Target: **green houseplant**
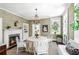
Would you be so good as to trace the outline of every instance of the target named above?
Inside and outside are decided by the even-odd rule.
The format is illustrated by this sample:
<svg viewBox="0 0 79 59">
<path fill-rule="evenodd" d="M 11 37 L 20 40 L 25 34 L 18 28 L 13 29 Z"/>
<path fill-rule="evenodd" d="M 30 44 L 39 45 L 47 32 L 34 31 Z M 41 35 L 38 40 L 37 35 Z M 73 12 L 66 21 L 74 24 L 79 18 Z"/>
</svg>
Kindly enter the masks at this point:
<svg viewBox="0 0 79 59">
<path fill-rule="evenodd" d="M 74 8 L 74 17 L 75 21 L 69 25 L 75 30 L 79 30 L 79 3 L 75 5 Z"/>
<path fill-rule="evenodd" d="M 62 38 L 63 38 L 61 34 L 57 34 L 56 37 L 58 43 L 62 43 Z"/>
</svg>

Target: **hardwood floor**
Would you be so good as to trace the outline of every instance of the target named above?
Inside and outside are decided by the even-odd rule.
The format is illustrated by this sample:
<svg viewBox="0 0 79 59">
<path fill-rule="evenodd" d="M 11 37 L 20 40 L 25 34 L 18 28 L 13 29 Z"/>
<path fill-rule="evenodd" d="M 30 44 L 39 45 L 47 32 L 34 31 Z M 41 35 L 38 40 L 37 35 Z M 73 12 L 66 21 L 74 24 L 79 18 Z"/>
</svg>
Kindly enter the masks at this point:
<svg viewBox="0 0 79 59">
<path fill-rule="evenodd" d="M 48 55 L 58 55 L 57 50 L 57 44 L 54 42 L 50 42 L 49 45 L 49 50 L 48 48 L 49 52 L 48 50 Z M 7 55 L 17 55 L 16 52 L 16 47 L 13 48 L 7 51 Z M 24 51 L 20 52 L 19 51 L 18 55 L 33 55 Z"/>
<path fill-rule="evenodd" d="M 56 42 L 50 42 L 49 44 L 49 48 L 48 55 L 58 55 L 57 49 L 57 45 Z"/>
</svg>

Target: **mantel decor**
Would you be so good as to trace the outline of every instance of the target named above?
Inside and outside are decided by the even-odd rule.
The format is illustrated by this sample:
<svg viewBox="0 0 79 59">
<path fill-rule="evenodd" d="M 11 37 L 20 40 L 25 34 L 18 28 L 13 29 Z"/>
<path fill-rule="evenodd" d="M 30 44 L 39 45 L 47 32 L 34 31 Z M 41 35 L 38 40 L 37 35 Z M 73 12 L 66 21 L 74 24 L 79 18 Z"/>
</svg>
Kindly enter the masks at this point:
<svg viewBox="0 0 79 59">
<path fill-rule="evenodd" d="M 14 26 L 17 26 L 18 21 L 15 21 L 14 24 Z"/>
<path fill-rule="evenodd" d="M 12 27 L 10 26 L 5 27 L 8 29 L 9 29 Z"/>
</svg>

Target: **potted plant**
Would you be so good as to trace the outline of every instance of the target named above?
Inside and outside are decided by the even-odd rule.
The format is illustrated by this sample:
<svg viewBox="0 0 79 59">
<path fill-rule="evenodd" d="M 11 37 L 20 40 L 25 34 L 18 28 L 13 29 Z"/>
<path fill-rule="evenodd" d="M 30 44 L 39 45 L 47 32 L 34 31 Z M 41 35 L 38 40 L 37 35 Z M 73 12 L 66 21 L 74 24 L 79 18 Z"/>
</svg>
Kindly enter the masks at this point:
<svg viewBox="0 0 79 59">
<path fill-rule="evenodd" d="M 56 35 L 57 38 L 61 38 L 62 40 L 62 35 Z"/>
<path fill-rule="evenodd" d="M 61 34 L 57 34 L 59 35 L 56 35 L 57 43 L 60 44 L 64 44 L 62 42 L 62 38 L 63 38 Z"/>
</svg>

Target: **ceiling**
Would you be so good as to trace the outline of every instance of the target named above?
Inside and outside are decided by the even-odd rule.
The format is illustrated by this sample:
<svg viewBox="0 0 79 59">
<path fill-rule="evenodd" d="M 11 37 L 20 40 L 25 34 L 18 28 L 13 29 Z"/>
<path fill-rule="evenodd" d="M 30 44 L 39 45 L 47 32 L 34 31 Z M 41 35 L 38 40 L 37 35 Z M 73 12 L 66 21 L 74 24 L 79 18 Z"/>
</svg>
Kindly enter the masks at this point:
<svg viewBox="0 0 79 59">
<path fill-rule="evenodd" d="M 54 4 L 40 3 L 0 3 L 0 8 L 10 12 L 14 14 L 24 18 L 28 20 L 36 19 L 34 18 L 35 12 L 35 8 L 39 9 L 37 11 L 37 13 L 39 17 L 38 19 L 40 19 L 52 17 L 58 16 L 62 15 L 65 10 L 65 9 L 70 5 L 66 3 L 64 4 L 65 3 L 58 4 Z"/>
</svg>

